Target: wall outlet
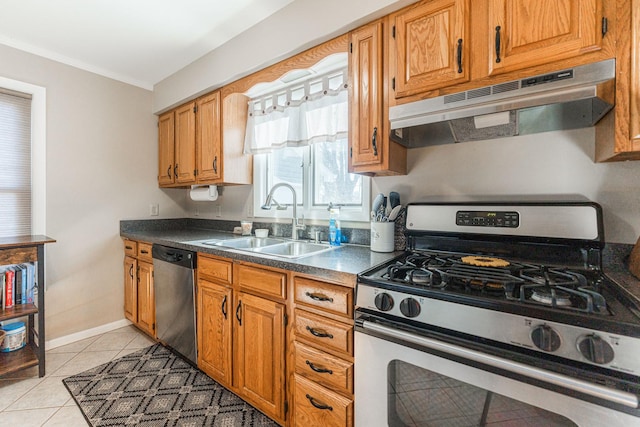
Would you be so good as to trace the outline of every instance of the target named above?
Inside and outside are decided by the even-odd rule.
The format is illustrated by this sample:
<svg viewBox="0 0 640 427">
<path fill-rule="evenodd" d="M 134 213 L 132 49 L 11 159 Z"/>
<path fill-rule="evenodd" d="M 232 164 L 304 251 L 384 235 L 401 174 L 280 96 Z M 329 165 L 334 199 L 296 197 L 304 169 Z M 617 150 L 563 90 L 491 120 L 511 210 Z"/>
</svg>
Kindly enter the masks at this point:
<svg viewBox="0 0 640 427">
<path fill-rule="evenodd" d="M 215 208 L 215 215 L 216 217 L 220 217 L 222 216 L 221 211 L 221 205 L 216 205 Z"/>
<path fill-rule="evenodd" d="M 199 210 L 197 207 L 194 211 L 194 216 L 197 216 L 195 217 L 199 216 Z"/>
<path fill-rule="evenodd" d="M 155 203 L 157 204 L 150 204 L 149 207 L 149 212 L 150 216 L 158 216 L 159 214 L 159 204 Z"/>
</svg>

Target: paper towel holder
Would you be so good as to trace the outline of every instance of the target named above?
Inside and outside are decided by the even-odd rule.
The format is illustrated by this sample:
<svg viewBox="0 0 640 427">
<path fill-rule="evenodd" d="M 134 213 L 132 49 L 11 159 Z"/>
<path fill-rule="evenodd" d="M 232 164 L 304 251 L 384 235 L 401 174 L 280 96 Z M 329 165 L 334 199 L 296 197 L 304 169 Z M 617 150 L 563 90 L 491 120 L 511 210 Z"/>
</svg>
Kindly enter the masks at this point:
<svg viewBox="0 0 640 427">
<path fill-rule="evenodd" d="M 223 191 L 223 187 L 219 187 L 216 185 L 192 185 L 189 194 L 191 199 L 195 201 L 213 201 L 217 200 L 218 196 L 221 196 Z"/>
</svg>

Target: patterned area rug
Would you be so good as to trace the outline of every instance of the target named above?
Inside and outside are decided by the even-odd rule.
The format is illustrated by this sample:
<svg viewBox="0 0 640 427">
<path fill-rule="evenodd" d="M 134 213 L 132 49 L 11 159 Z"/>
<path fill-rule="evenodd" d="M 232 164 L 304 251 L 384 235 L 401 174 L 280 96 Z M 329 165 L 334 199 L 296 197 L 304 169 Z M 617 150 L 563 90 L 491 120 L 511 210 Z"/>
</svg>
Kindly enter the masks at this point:
<svg viewBox="0 0 640 427">
<path fill-rule="evenodd" d="M 222 427 L 277 426 L 274 422 L 244 401 L 159 344 L 152 346 L 76 375 L 64 379 L 63 382 L 80 408 L 88 422 L 93 426 L 125 426 L 129 425 L 144 426 L 218 426 Z"/>
</svg>

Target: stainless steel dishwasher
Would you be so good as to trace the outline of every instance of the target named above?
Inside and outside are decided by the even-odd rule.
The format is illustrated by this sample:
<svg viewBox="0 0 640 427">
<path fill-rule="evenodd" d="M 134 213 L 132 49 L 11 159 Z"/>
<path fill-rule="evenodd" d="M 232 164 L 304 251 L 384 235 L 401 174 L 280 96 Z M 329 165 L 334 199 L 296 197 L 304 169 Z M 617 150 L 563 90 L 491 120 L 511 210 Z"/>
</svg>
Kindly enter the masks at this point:
<svg viewBox="0 0 640 427">
<path fill-rule="evenodd" d="M 197 360 L 194 273 L 196 265 L 196 253 L 184 250 L 154 244 L 152 248 L 153 261 L 156 311 L 156 326 L 157 338 L 164 344 L 196 364 Z"/>
</svg>

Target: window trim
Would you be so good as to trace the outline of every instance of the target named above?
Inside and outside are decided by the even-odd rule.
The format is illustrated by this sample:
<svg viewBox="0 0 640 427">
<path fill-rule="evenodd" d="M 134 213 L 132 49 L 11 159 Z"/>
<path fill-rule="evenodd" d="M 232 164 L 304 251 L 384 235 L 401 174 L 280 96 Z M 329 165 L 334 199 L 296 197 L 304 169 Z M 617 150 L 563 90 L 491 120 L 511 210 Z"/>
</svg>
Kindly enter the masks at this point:
<svg viewBox="0 0 640 427">
<path fill-rule="evenodd" d="M 42 235 L 46 234 L 46 88 L 20 81 L 7 78 L 0 76 L 0 87 L 32 95 L 31 106 L 31 130 L 32 148 L 31 152 L 32 164 L 31 168 L 32 182 L 31 223 L 31 233 L 34 235 Z"/>
</svg>

